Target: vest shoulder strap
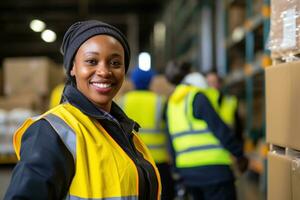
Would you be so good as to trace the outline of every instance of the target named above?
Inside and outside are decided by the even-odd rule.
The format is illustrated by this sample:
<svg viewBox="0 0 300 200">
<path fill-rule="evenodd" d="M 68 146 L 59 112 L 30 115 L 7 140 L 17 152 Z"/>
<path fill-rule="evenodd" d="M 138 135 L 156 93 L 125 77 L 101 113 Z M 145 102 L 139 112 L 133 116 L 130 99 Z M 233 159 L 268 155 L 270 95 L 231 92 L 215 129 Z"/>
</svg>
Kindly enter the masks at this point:
<svg viewBox="0 0 300 200">
<path fill-rule="evenodd" d="M 61 139 L 72 155 L 74 159 L 75 161 L 76 159 L 76 135 L 75 133 L 69 125 L 63 120 L 59 117 L 51 113 L 50 113 L 42 117 L 46 120 L 47 120 L 57 133 Z"/>
</svg>

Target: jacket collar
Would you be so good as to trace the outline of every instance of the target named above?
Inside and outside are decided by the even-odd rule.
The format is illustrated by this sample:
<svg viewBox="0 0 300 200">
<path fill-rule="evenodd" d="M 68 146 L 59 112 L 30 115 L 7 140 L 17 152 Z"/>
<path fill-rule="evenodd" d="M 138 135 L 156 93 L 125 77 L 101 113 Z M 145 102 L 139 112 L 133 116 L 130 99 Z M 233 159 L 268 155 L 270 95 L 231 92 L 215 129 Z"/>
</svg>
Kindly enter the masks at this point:
<svg viewBox="0 0 300 200">
<path fill-rule="evenodd" d="M 72 105 L 78 108 L 82 112 L 87 115 L 91 117 L 95 118 L 99 120 L 103 120 L 108 119 L 106 120 L 114 121 L 106 112 L 100 109 L 96 106 L 79 91 L 75 86 L 67 84 L 65 87 L 63 94 L 63 100 L 64 102 L 68 102 Z M 135 122 L 129 118 L 127 116 L 118 105 L 114 102 L 112 102 L 112 105 L 111 110 L 109 114 L 115 118 L 120 125 L 126 130 L 127 129 L 134 129 L 137 131 L 140 126 Z"/>
</svg>

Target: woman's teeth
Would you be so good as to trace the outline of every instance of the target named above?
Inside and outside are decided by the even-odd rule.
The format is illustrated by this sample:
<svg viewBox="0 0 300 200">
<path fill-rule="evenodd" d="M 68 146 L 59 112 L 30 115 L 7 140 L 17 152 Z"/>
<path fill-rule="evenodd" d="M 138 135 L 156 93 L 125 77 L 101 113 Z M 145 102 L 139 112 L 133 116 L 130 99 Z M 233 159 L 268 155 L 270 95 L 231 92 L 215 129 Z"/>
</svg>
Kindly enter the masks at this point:
<svg viewBox="0 0 300 200">
<path fill-rule="evenodd" d="M 93 83 L 91 84 L 99 88 L 107 88 L 111 87 L 111 84 L 103 83 Z"/>
</svg>

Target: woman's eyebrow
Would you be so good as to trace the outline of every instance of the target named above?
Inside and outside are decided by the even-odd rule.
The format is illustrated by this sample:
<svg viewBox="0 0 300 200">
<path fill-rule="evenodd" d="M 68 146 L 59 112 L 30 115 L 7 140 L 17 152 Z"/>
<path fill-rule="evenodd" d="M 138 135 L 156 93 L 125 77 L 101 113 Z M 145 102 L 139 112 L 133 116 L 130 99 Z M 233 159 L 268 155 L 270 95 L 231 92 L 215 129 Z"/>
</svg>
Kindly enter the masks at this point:
<svg viewBox="0 0 300 200">
<path fill-rule="evenodd" d="M 83 54 L 85 55 L 87 55 L 91 54 L 95 55 L 99 55 L 99 53 L 95 51 L 88 51 Z"/>
<path fill-rule="evenodd" d="M 112 53 L 111 56 L 114 57 L 121 57 L 121 54 L 117 53 Z"/>
</svg>

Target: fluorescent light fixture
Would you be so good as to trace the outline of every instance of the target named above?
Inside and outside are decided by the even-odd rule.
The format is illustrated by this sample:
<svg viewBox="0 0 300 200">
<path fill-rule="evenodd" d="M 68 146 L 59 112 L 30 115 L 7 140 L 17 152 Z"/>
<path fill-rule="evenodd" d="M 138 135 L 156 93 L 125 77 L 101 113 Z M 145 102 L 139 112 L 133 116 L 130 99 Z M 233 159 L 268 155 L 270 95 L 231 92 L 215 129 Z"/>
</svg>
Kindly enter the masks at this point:
<svg viewBox="0 0 300 200">
<path fill-rule="evenodd" d="M 46 42 L 50 43 L 55 41 L 56 39 L 56 33 L 54 31 L 47 29 L 48 30 L 44 30 L 41 35 L 41 38 Z"/>
<path fill-rule="evenodd" d="M 151 68 L 151 57 L 149 53 L 145 52 L 141 52 L 139 55 L 138 61 L 139 65 L 139 68 L 144 71 L 149 71 Z"/>
<path fill-rule="evenodd" d="M 30 27 L 33 31 L 38 32 L 40 32 L 44 30 L 46 26 L 46 25 L 43 21 L 36 19 L 32 20 L 30 23 Z"/>
</svg>

